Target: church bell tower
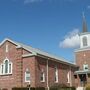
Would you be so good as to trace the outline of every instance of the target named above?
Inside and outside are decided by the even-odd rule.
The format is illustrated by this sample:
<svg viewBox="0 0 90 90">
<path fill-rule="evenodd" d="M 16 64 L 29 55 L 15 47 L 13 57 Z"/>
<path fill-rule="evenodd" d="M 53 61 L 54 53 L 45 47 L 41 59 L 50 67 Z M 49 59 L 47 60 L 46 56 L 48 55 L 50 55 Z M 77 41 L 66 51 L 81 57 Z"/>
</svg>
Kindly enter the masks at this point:
<svg viewBox="0 0 90 90">
<path fill-rule="evenodd" d="M 82 27 L 82 31 L 79 35 L 80 39 L 80 49 L 79 47 L 76 51 L 75 49 L 75 54 L 76 64 L 79 68 L 78 69 L 75 73 L 77 75 L 78 79 L 79 80 L 76 80 L 80 82 L 77 82 L 78 86 L 82 86 L 82 82 L 84 84 L 90 83 L 90 77 L 88 77 L 90 74 L 90 32 L 88 32 L 86 20 L 84 13 L 83 14 L 83 18 Z"/>
<path fill-rule="evenodd" d="M 90 33 L 89 31 L 88 33 L 86 20 L 84 15 L 83 13 L 83 22 L 82 33 L 80 33 L 80 49 L 86 48 L 90 47 Z"/>
</svg>

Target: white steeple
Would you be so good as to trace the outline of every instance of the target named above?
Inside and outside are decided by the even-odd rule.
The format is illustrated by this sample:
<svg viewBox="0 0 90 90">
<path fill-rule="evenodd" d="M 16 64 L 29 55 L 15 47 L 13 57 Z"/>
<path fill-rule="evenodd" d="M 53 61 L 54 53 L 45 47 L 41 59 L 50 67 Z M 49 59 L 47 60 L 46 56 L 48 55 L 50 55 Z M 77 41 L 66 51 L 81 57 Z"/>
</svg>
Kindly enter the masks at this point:
<svg viewBox="0 0 90 90">
<path fill-rule="evenodd" d="M 80 48 L 85 48 L 90 47 L 90 32 L 87 31 L 87 25 L 84 13 L 83 14 L 83 22 L 82 29 L 82 33 L 80 33 Z"/>
</svg>

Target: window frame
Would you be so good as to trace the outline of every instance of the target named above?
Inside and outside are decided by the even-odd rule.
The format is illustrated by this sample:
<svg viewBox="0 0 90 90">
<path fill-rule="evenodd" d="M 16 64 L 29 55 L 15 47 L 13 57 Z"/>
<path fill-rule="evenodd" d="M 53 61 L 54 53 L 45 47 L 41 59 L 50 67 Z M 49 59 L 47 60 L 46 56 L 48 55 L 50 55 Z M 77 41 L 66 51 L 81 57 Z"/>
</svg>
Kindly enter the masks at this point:
<svg viewBox="0 0 90 90">
<path fill-rule="evenodd" d="M 67 76 L 67 83 L 70 83 L 70 71 L 68 71 Z"/>
<path fill-rule="evenodd" d="M 5 49 L 6 53 L 9 51 L 8 44 L 6 44 L 6 48 Z"/>
<path fill-rule="evenodd" d="M 4 60 L 0 65 L 0 75 L 8 75 L 12 74 L 12 62 L 7 58 L 5 59 Z M 8 61 L 7 66 L 8 64 L 7 68 L 8 66 L 7 71 L 8 72 L 5 71 L 6 67 L 5 62 Z M 11 64 L 11 71 L 9 65 L 9 64 Z M 9 72 L 10 69 L 11 72 Z M 3 65 L 3 69 L 2 67 Z"/>
<path fill-rule="evenodd" d="M 30 70 L 28 68 L 25 70 L 25 82 L 29 82 L 30 83 L 31 82 L 30 77 L 31 77 L 30 72 Z M 27 73 L 29 73 L 29 80 L 26 79 L 27 77 Z"/>
<path fill-rule="evenodd" d="M 56 65 L 54 69 L 55 69 L 55 82 L 58 83 L 59 79 L 58 71 L 58 67 Z"/>
<path fill-rule="evenodd" d="M 40 80 L 41 82 L 45 82 L 45 72 L 42 70 L 40 74 Z M 42 79 L 41 80 L 41 78 L 42 78 Z"/>
<path fill-rule="evenodd" d="M 89 70 L 89 65 L 87 64 L 83 64 L 83 70 L 85 71 Z M 84 68 L 87 67 L 87 69 Z"/>
<path fill-rule="evenodd" d="M 5 74 L 9 73 L 8 70 L 9 72 L 8 68 L 9 69 L 8 65 L 9 67 L 9 60 L 6 59 L 4 62 L 4 72 Z"/>
<path fill-rule="evenodd" d="M 83 48 L 84 47 L 88 45 L 87 37 L 85 35 L 82 39 L 83 44 Z"/>
</svg>

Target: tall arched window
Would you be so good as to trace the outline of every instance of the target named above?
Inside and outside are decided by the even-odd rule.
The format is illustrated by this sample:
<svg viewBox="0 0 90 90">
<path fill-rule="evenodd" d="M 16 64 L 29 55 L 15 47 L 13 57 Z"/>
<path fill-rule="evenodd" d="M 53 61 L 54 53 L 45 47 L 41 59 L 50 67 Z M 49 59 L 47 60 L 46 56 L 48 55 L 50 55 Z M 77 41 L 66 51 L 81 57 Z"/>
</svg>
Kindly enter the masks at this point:
<svg viewBox="0 0 90 90">
<path fill-rule="evenodd" d="M 70 71 L 68 71 L 67 76 L 67 83 L 70 83 Z"/>
<path fill-rule="evenodd" d="M 45 73 L 43 69 L 42 69 L 40 77 L 40 81 L 43 82 L 45 82 Z"/>
<path fill-rule="evenodd" d="M 8 68 L 9 70 L 8 66 L 8 62 L 9 64 L 8 60 L 5 60 L 5 73 L 8 73 Z"/>
<path fill-rule="evenodd" d="M 83 46 L 87 46 L 87 37 L 85 37 L 87 36 L 83 37 Z"/>
<path fill-rule="evenodd" d="M 30 82 L 30 72 L 28 68 L 27 68 L 25 72 L 25 82 Z"/>
<path fill-rule="evenodd" d="M 58 82 L 58 69 L 56 65 L 55 70 L 55 82 Z"/>
<path fill-rule="evenodd" d="M 0 75 L 3 75 L 12 74 L 12 63 L 13 62 L 9 61 L 10 60 L 6 58 L 0 65 Z"/>
</svg>

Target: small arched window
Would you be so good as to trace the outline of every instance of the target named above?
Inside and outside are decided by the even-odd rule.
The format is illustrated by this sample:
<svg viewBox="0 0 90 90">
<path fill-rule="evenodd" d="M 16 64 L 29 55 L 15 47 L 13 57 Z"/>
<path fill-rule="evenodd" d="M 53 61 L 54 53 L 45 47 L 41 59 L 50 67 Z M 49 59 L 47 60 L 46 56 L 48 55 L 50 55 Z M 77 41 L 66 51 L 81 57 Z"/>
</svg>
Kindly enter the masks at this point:
<svg viewBox="0 0 90 90">
<path fill-rule="evenodd" d="M 87 46 L 87 37 L 85 37 L 87 36 L 83 37 L 83 46 Z"/>
<path fill-rule="evenodd" d="M 28 68 L 27 68 L 25 72 L 25 82 L 30 82 L 30 72 Z"/>
<path fill-rule="evenodd" d="M 8 65 L 9 64 L 8 60 L 5 60 L 5 73 L 8 73 L 8 68 L 9 70 Z"/>
<path fill-rule="evenodd" d="M 58 69 L 56 65 L 55 70 L 55 82 L 58 82 Z"/>
<path fill-rule="evenodd" d="M 45 73 L 43 69 L 41 71 L 40 80 L 41 82 L 45 82 Z"/>
<path fill-rule="evenodd" d="M 68 71 L 67 76 L 67 83 L 70 83 L 70 71 Z"/>
</svg>

